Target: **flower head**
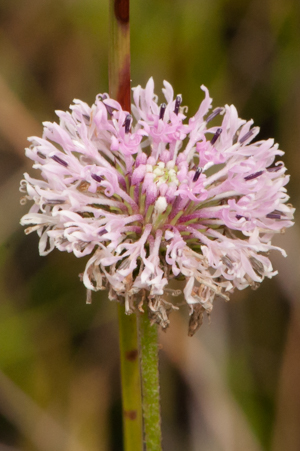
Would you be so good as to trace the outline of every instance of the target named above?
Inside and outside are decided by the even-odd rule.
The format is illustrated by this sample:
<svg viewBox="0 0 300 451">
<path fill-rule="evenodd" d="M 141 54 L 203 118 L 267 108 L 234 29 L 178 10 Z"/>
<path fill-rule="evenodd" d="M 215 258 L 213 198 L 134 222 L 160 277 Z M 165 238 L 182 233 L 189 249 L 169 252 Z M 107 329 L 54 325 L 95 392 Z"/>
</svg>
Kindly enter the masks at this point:
<svg viewBox="0 0 300 451">
<path fill-rule="evenodd" d="M 234 288 L 256 287 L 265 278 L 276 274 L 266 254 L 272 249 L 278 249 L 271 244 L 271 237 L 293 224 L 293 207 L 289 205 L 285 187 L 289 179 L 283 163 L 274 159 L 283 154 L 272 139 L 252 142 L 259 130 L 252 122 L 240 119 L 234 106 L 227 106 L 210 111 L 212 101 L 206 88 L 202 86 L 205 97 L 195 115 L 187 120 L 181 105 L 181 96 L 174 97 L 172 86 L 164 81 L 165 102 L 159 106 L 152 77 L 144 89 L 139 86 L 133 89 L 132 116 L 106 94 L 98 95 L 92 107 L 76 99 L 71 107 L 71 113 L 58 111 L 59 124 L 44 122 L 43 138 L 30 137 L 31 144 L 25 154 L 34 161 L 33 167 L 41 171 L 42 179 L 35 179 L 26 174 L 20 188 L 25 194 L 23 200 L 29 199 L 35 201 L 29 213 L 22 217 L 21 224 L 27 226 L 26 234 L 36 230 L 40 237 L 39 250 L 41 255 L 46 255 L 56 247 L 62 251 L 72 252 L 78 257 L 90 255 L 82 279 L 89 293 L 108 287 L 110 299 L 124 301 L 128 314 L 147 301 L 154 320 L 165 327 L 169 324 L 168 313 L 174 306 L 164 299 L 169 279 L 180 276 L 185 278 L 184 297 L 191 310 L 190 335 L 200 326 L 204 312 L 210 313 L 216 296 L 227 299 Z M 211 125 L 217 119 L 220 125 Z"/>
</svg>

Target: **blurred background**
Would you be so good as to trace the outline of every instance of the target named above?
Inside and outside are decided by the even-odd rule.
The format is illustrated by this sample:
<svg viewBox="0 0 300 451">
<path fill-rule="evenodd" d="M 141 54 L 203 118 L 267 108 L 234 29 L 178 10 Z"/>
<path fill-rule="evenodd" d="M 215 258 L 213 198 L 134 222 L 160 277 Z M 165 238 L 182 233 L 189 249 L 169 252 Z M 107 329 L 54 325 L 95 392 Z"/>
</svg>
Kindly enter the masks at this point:
<svg viewBox="0 0 300 451">
<path fill-rule="evenodd" d="M 42 120 L 55 121 L 55 109 L 66 110 L 75 97 L 92 104 L 97 92 L 108 92 L 108 0 L 2 0 L 0 4 L 0 360 L 0 451 L 122 451 L 122 437 L 116 306 L 106 300 L 106 293 L 95 293 L 92 305 L 85 305 L 85 290 L 78 277 L 86 262 L 56 251 L 44 258 L 39 257 L 37 235 L 25 236 L 18 220 L 29 208 L 20 206 L 19 182 L 24 171 L 34 173 L 24 155 L 27 136 L 42 134 Z M 187 338 L 188 311 L 172 314 L 171 328 L 159 337 L 162 347 L 160 358 L 164 447 L 165 451 L 300 451 L 300 361 L 299 254 L 300 233 L 297 225 L 274 240 L 288 251 L 288 259 L 273 253 L 272 260 L 279 273 L 273 280 L 266 280 L 257 291 L 245 290 L 234 294 L 230 302 L 216 301 L 210 324 L 207 320 L 193 338 Z M 189 115 L 195 112 L 203 96 L 199 88 L 202 83 L 209 87 L 215 106 L 234 103 L 241 117 L 254 120 L 261 128 L 260 139 L 274 137 L 286 153 L 284 159 L 291 177 L 289 191 L 293 205 L 299 208 L 300 150 L 300 5 L 299 0 L 131 0 L 132 85 L 143 84 L 153 75 L 158 94 L 166 78 L 183 97 L 183 105 L 189 105 Z"/>
</svg>

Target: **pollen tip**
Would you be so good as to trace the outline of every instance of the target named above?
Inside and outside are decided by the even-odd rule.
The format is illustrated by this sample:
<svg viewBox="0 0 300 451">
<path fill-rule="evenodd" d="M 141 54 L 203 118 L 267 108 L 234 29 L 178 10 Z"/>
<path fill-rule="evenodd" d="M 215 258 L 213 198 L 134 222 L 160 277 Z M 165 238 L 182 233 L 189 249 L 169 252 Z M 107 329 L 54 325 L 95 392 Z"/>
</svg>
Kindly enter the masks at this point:
<svg viewBox="0 0 300 451">
<path fill-rule="evenodd" d="M 211 141 L 211 145 L 214 145 L 221 134 L 222 132 L 222 128 L 218 128 L 216 132 L 212 138 Z"/>
<path fill-rule="evenodd" d="M 182 102 L 182 97 L 180 94 L 176 96 L 175 105 L 175 107 L 174 111 L 177 116 L 179 112 L 179 108 Z"/>
<path fill-rule="evenodd" d="M 132 118 L 131 114 L 127 114 L 124 122 L 123 125 L 125 128 L 125 132 L 127 135 L 130 131 L 130 129 Z"/>
<path fill-rule="evenodd" d="M 202 172 L 202 168 L 198 167 L 196 170 L 193 178 L 193 182 L 196 182 L 199 178 Z"/>
<path fill-rule="evenodd" d="M 166 108 L 166 103 L 162 103 L 160 107 L 159 119 L 163 119 L 164 117 L 165 112 Z"/>
</svg>

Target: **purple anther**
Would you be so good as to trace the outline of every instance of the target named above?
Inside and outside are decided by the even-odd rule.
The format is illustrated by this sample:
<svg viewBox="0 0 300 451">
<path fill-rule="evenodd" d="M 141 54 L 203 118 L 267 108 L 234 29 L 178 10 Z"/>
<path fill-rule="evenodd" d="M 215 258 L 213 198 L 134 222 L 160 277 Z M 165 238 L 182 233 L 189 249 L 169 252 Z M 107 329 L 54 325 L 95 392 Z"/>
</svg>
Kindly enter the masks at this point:
<svg viewBox="0 0 300 451">
<path fill-rule="evenodd" d="M 125 128 L 125 132 L 127 135 L 130 131 L 130 129 L 132 118 L 133 117 L 129 114 L 127 114 L 127 115 L 123 124 L 123 125 Z"/>
<path fill-rule="evenodd" d="M 218 139 L 222 132 L 222 128 L 218 128 L 216 132 L 212 138 L 211 141 L 211 145 L 214 145 L 217 140 Z"/>
<path fill-rule="evenodd" d="M 107 230 L 105 229 L 103 229 L 97 233 L 99 234 L 97 235 L 102 236 L 107 233 Z"/>
<path fill-rule="evenodd" d="M 277 212 L 274 212 L 267 214 L 266 217 L 272 219 L 281 219 L 281 214 L 275 213 Z"/>
<path fill-rule="evenodd" d="M 193 182 L 196 182 L 199 178 L 202 172 L 202 168 L 198 167 L 196 170 L 193 178 Z"/>
<path fill-rule="evenodd" d="M 244 176 L 244 180 L 246 180 L 246 181 L 254 179 L 258 177 L 263 174 L 264 171 L 258 171 L 258 172 L 251 174 L 245 177 Z"/>
<path fill-rule="evenodd" d="M 253 268 L 259 275 L 263 275 L 264 273 L 264 267 L 262 263 L 260 261 L 253 257 L 250 257 L 249 260 Z"/>
<path fill-rule="evenodd" d="M 65 200 L 53 199 L 52 200 L 48 199 L 45 203 L 47 203 L 49 205 L 60 205 L 65 203 Z"/>
<path fill-rule="evenodd" d="M 233 269 L 233 264 L 231 260 L 228 256 L 225 256 L 221 257 L 222 264 L 223 262 L 230 270 Z"/>
<path fill-rule="evenodd" d="M 249 218 L 245 217 L 246 216 L 238 215 L 237 213 L 236 218 L 239 220 L 243 218 L 246 220 L 249 220 Z"/>
<path fill-rule="evenodd" d="M 175 104 L 175 108 L 174 111 L 177 116 L 179 112 L 179 108 L 182 102 L 182 98 L 181 95 L 177 95 L 176 98 Z"/>
<path fill-rule="evenodd" d="M 52 159 L 58 163 L 65 167 L 69 167 L 68 166 L 67 162 L 66 162 L 59 157 L 55 155 L 50 157 L 52 158 Z"/>
<path fill-rule="evenodd" d="M 165 112 L 166 108 L 166 104 L 164 103 L 162 103 L 160 107 L 159 119 L 163 119 L 164 117 Z"/>
<path fill-rule="evenodd" d="M 248 132 L 239 139 L 239 143 L 242 144 L 250 138 L 256 131 L 255 127 L 254 129 L 249 130 Z"/>
<path fill-rule="evenodd" d="M 206 124 L 207 123 L 211 121 L 218 115 L 223 112 L 223 108 L 216 108 L 208 117 L 206 120 Z"/>
<path fill-rule="evenodd" d="M 86 122 L 87 123 L 91 122 L 90 121 L 90 116 L 85 114 L 82 115 Z"/>
<path fill-rule="evenodd" d="M 100 183 L 103 179 L 104 178 L 96 174 L 91 174 L 91 177 L 96 181 Z"/>
<path fill-rule="evenodd" d="M 37 154 L 40 158 L 45 159 L 46 159 L 46 156 L 39 151 L 37 151 Z"/>
<path fill-rule="evenodd" d="M 283 165 L 281 162 L 279 165 L 267 168 L 267 171 L 270 172 L 276 172 L 280 170 L 281 168 L 282 170 Z"/>
<path fill-rule="evenodd" d="M 112 116 L 114 111 L 117 110 L 111 106 L 106 104 L 105 101 L 106 100 L 109 98 L 106 94 L 103 94 L 101 98 L 102 101 L 109 115 Z"/>
</svg>

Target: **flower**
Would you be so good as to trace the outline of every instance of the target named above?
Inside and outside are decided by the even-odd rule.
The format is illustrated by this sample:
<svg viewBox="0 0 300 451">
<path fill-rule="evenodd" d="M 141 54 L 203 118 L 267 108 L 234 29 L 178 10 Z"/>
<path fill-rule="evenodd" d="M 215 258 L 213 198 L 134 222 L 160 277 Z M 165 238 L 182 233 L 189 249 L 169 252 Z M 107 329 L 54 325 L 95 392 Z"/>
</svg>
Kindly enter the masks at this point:
<svg viewBox="0 0 300 451">
<path fill-rule="evenodd" d="M 285 187 L 289 179 L 284 164 L 274 159 L 284 154 L 271 139 L 252 142 L 260 130 L 252 122 L 240 119 L 233 105 L 211 110 L 212 100 L 207 89 L 202 85 L 205 96 L 196 114 L 187 121 L 180 94 L 174 98 L 172 86 L 164 81 L 165 102 L 160 105 L 154 91 L 154 83 L 151 77 L 144 90 L 140 85 L 133 89 L 132 116 L 106 94 L 98 95 L 92 108 L 80 100 L 75 100 L 70 112 L 57 111 L 60 124 L 44 122 L 43 138 L 30 137 L 31 146 L 26 151 L 26 155 L 35 162 L 33 167 L 41 172 L 42 179 L 34 179 L 25 173 L 20 190 L 25 193 L 23 203 L 28 199 L 35 201 L 29 212 L 21 220 L 21 224 L 27 226 L 26 234 L 36 230 L 40 237 L 39 251 L 42 256 L 56 248 L 62 251 L 73 252 L 76 257 L 90 255 L 82 278 L 90 299 L 91 292 L 109 287 L 109 298 L 125 302 L 126 312 L 130 313 L 147 302 L 154 321 L 166 328 L 169 322 L 168 316 L 174 305 L 164 299 L 169 279 L 184 276 L 186 283 L 183 293 L 191 314 L 189 334 L 192 335 L 202 322 L 203 312 L 210 314 L 216 295 L 227 300 L 234 288 L 243 289 L 250 285 L 254 289 L 266 277 L 270 278 L 276 274 L 267 255 L 271 249 L 278 249 L 285 255 L 284 251 L 271 244 L 271 238 L 292 225 L 293 213 Z M 218 119 L 219 125 L 210 125 Z"/>
</svg>

